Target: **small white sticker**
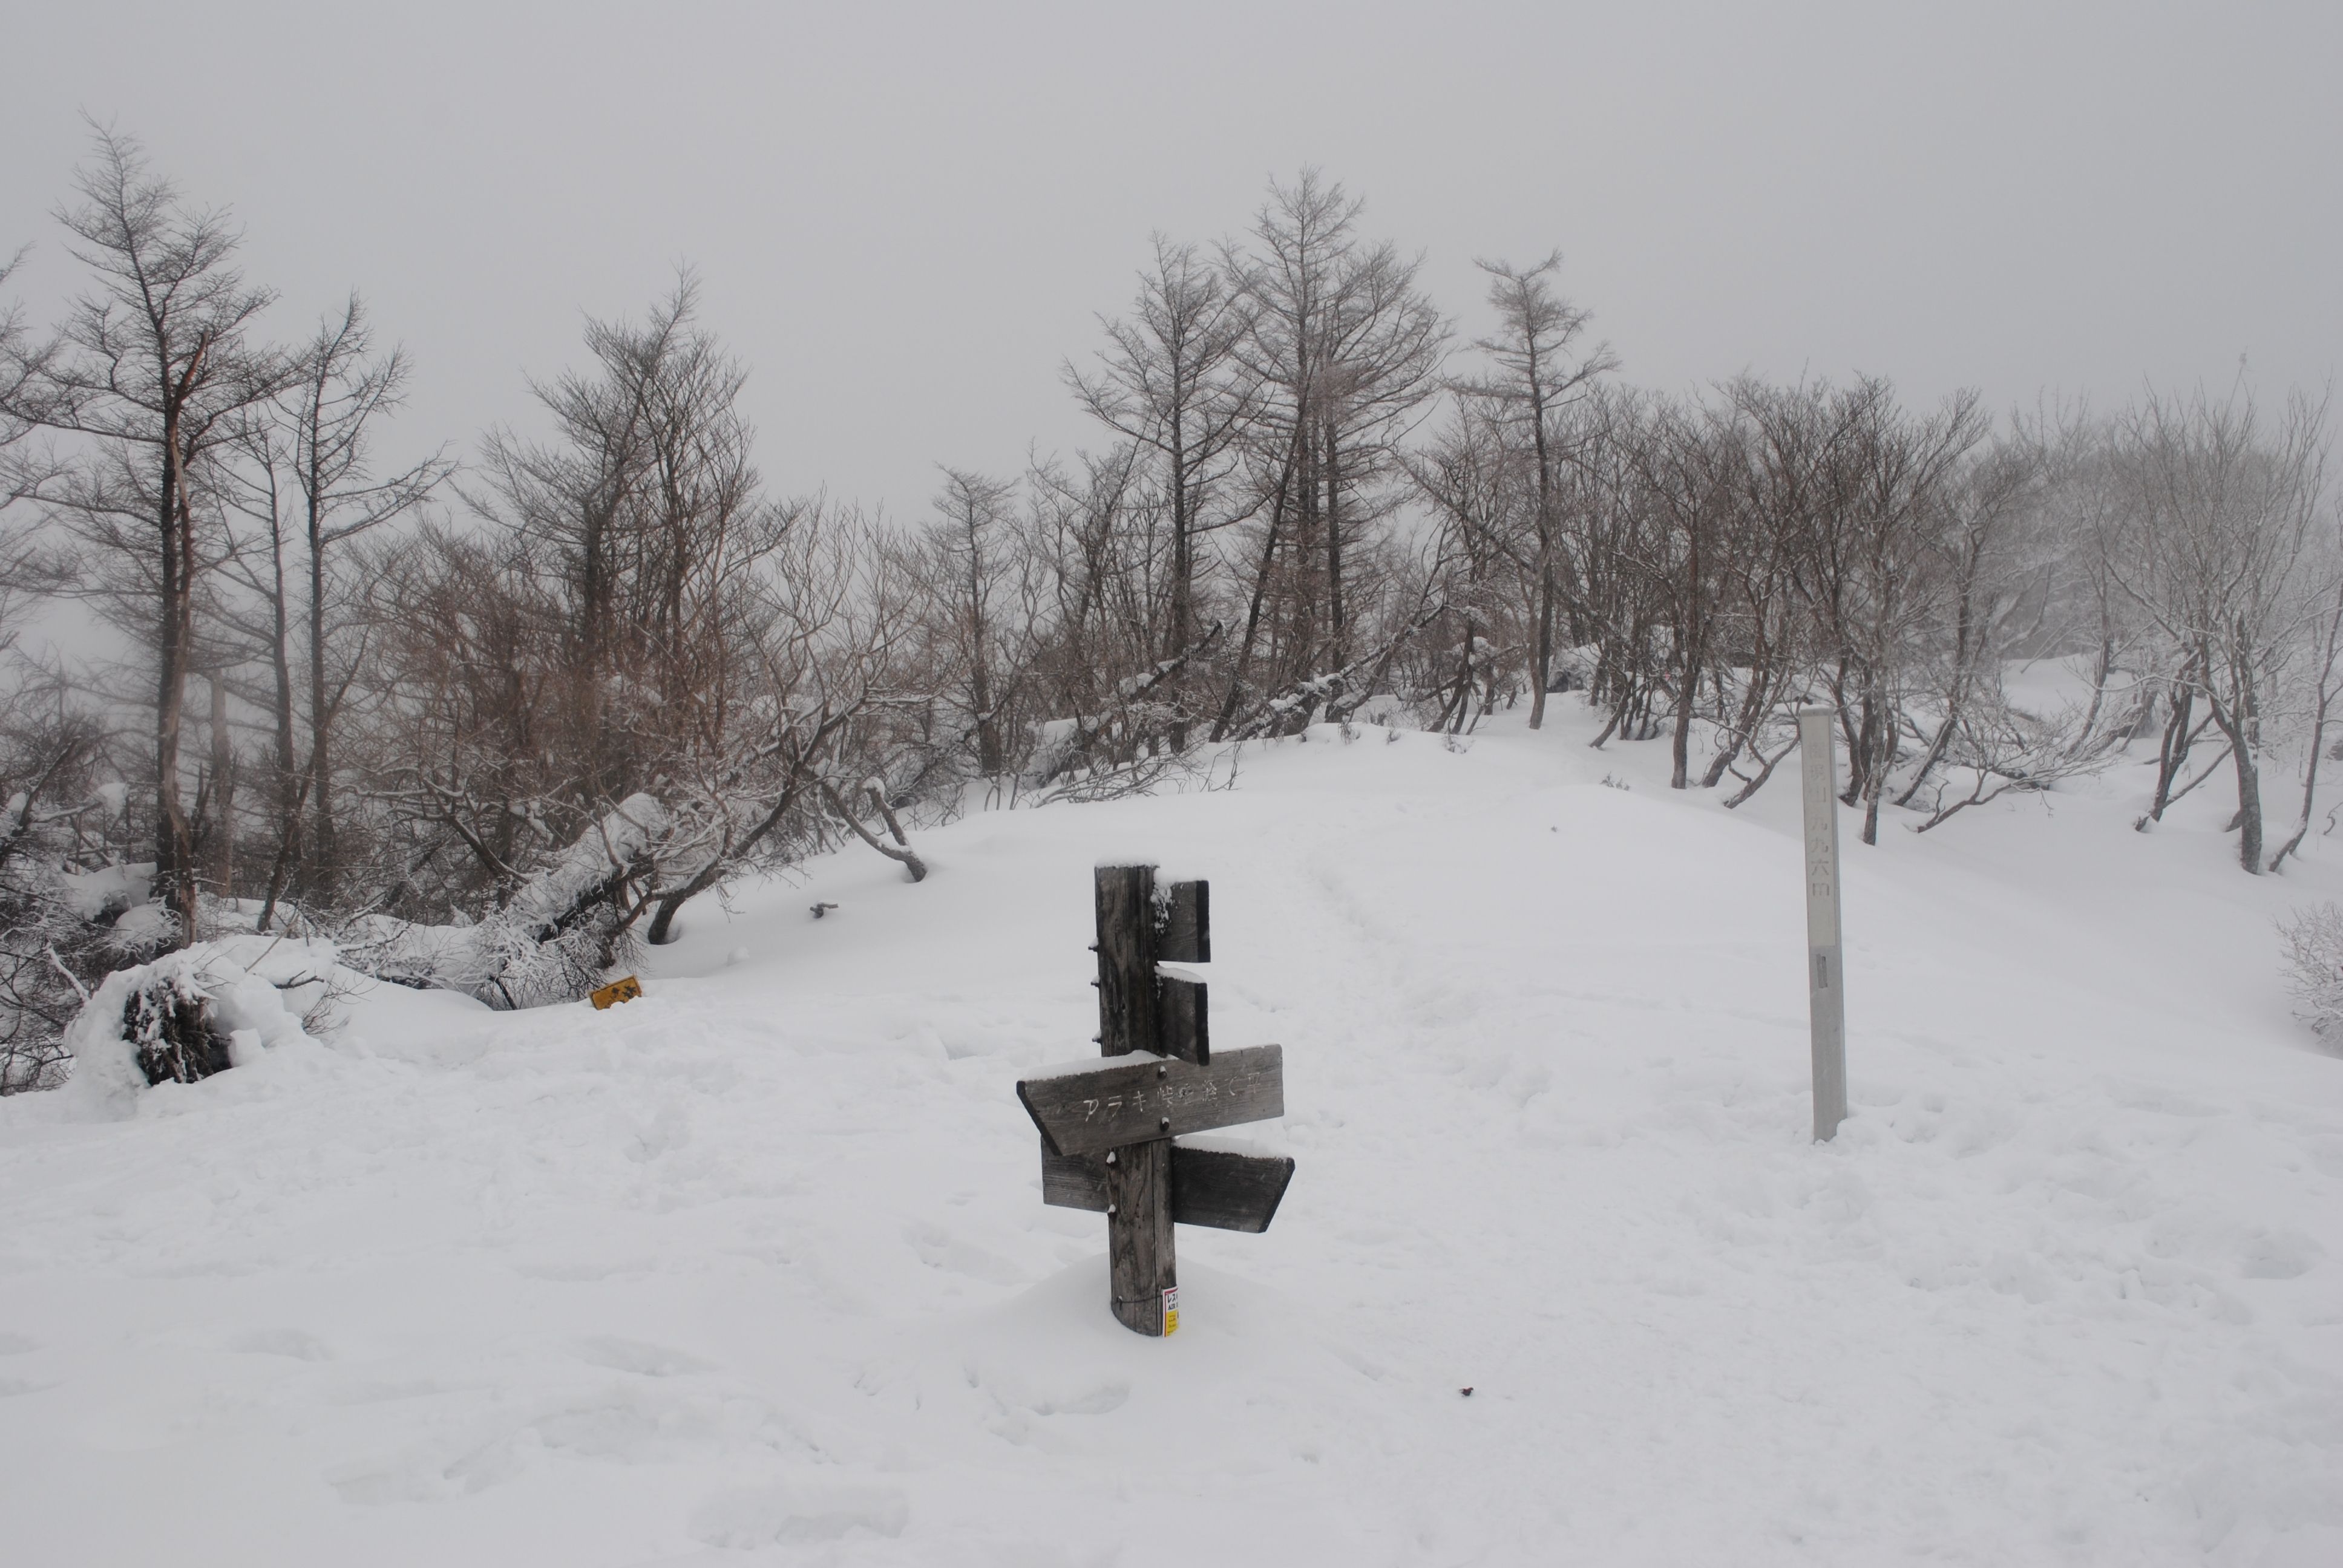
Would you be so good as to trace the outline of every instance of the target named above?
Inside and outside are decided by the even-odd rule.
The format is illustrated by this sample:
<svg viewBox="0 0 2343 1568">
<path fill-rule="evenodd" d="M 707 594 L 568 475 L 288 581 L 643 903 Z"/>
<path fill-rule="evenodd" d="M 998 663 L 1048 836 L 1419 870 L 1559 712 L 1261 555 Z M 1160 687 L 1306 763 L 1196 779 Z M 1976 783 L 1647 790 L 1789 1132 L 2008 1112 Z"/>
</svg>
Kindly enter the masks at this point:
<svg viewBox="0 0 2343 1568">
<path fill-rule="evenodd" d="M 1162 1320 L 1162 1332 L 1166 1337 L 1177 1332 L 1179 1322 L 1178 1289 L 1174 1286 L 1162 1290 L 1161 1294 Z"/>
</svg>

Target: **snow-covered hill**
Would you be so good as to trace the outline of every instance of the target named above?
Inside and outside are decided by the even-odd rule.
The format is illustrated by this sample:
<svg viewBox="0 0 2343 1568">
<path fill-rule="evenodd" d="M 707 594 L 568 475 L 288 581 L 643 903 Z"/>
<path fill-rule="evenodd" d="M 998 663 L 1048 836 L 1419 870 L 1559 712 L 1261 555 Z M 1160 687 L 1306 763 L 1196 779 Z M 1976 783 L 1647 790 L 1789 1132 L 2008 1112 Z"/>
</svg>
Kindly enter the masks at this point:
<svg viewBox="0 0 2343 1568">
<path fill-rule="evenodd" d="M 921 838 L 926 883 L 860 849 L 692 916 L 634 1004 L 508 1014 L 388 987 L 357 1002 L 339 1039 L 144 1097 L 134 1120 L 76 1122 L 65 1096 L 0 1103 L 0 1558 L 34 1565 L 880 1563 L 1038 1565 L 2343 1562 L 2343 1067 L 2288 1017 L 2272 917 L 2343 889 L 2343 849 L 2259 881 L 2226 864 L 2211 803 L 2151 839 L 2129 831 L 2133 777 L 1846 850 L 1852 1119 L 1834 1145 L 1810 1144 L 1795 777 L 1734 814 L 1659 787 L 1657 745 L 1589 752 L 1574 712 L 1543 736 L 1508 727 L 1463 744 L 1369 729 L 1247 751 L 1232 790 L 974 817 Z M 1091 1050 L 1090 866 L 1128 857 L 1212 880 L 1214 1041 L 1285 1045 L 1288 1118 L 1256 1131 L 1298 1156 L 1300 1173 L 1267 1235 L 1181 1231 L 1182 1332 L 1141 1341 L 1107 1316 L 1102 1220 L 1041 1204 L 1036 1137 L 1011 1089 L 1021 1070 Z"/>
</svg>

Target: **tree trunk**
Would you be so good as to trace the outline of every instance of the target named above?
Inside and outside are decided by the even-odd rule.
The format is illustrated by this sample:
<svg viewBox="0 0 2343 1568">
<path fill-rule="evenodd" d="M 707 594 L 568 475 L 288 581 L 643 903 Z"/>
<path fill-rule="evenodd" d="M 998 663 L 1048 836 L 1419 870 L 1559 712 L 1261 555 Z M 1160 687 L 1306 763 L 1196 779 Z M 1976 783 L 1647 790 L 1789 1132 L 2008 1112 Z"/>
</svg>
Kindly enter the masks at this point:
<svg viewBox="0 0 2343 1568">
<path fill-rule="evenodd" d="M 2258 790 L 2258 741 L 2256 698 L 2249 672 L 2235 669 L 2237 701 L 2234 712 L 2217 698 L 2207 699 L 2214 719 L 2230 742 L 2238 795 L 2237 813 L 2231 825 L 2239 832 L 2238 857 L 2240 865 L 2249 875 L 2263 873 L 2264 822 Z"/>
<path fill-rule="evenodd" d="M 157 693 L 155 732 L 157 802 L 157 822 L 156 895 L 166 904 L 177 925 L 170 946 L 183 947 L 196 938 L 197 902 L 193 829 L 184 804 L 179 775 L 186 683 L 192 639 L 192 580 L 195 566 L 192 510 L 187 502 L 177 419 L 175 410 L 165 420 L 163 483 L 159 508 L 161 572 L 156 637 Z"/>
<path fill-rule="evenodd" d="M 1186 466 L 1183 425 L 1180 409 L 1174 406 L 1172 430 L 1172 462 L 1173 484 L 1173 557 L 1171 612 L 1171 648 L 1164 657 L 1185 659 L 1192 636 L 1193 519 Z M 1172 751 L 1184 752 L 1189 742 L 1183 673 L 1175 676 L 1166 696 L 1174 712 L 1168 736 Z"/>
<path fill-rule="evenodd" d="M 1880 801 L 1897 749 L 1898 732 L 1885 693 L 1875 684 L 1865 696 L 1865 736 L 1866 748 L 1876 748 L 1875 753 L 1866 751 L 1868 764 L 1864 787 L 1865 814 L 1860 840 L 1867 846 L 1876 846 Z"/>
<path fill-rule="evenodd" d="M 1681 790 L 1689 787 L 1689 741 L 1694 717 L 1691 693 L 1688 689 L 1679 694 L 1673 729 L 1671 789 Z M 1697 681 L 1697 671 L 1689 672 L 1689 678 Z"/>
<path fill-rule="evenodd" d="M 1348 662 L 1347 638 L 1348 624 L 1345 601 L 1339 434 L 1331 420 L 1324 427 L 1326 553 L 1329 593 L 1328 608 L 1329 620 L 1328 667 L 1339 668 Z"/>
<path fill-rule="evenodd" d="M 210 879 L 219 899 L 234 899 L 236 838 L 235 799 L 236 768 L 228 715 L 227 689 L 219 673 L 216 669 L 206 676 L 210 700 L 209 713 L 213 809 Z"/>
<path fill-rule="evenodd" d="M 2187 759 L 2193 739 L 2190 725 L 2193 716 L 2194 688 L 2187 682 L 2189 665 L 2185 665 L 2176 687 L 2170 712 L 2159 749 L 2158 774 L 2151 808 L 2145 819 L 2148 822 L 2158 822 L 2172 799 L 2172 789 Z"/>
<path fill-rule="evenodd" d="M 309 896 L 330 902 L 338 880 L 337 849 L 332 789 L 330 738 L 336 701 L 327 686 L 327 658 L 325 544 L 321 505 L 317 498 L 321 481 L 312 479 L 308 519 L 308 663 L 310 746 L 307 783 L 315 806 L 315 828 L 311 836 L 312 858 L 301 880 Z"/>
<path fill-rule="evenodd" d="M 1541 539 L 1534 629 L 1533 663 L 1533 699 L 1527 727 L 1534 730 L 1542 729 L 1551 677 L 1553 645 L 1554 582 L 1547 541 Z"/>
<path fill-rule="evenodd" d="M 276 786 L 278 838 L 255 930 L 265 932 L 269 929 L 290 873 L 301 858 L 307 776 L 298 758 L 295 715 L 296 695 L 289 652 L 290 621 L 286 582 L 284 529 L 273 516 L 270 540 L 272 576 L 270 660 L 272 681 L 272 715 L 276 734 Z"/>
<path fill-rule="evenodd" d="M 1528 726 L 1533 730 L 1542 728 L 1551 678 L 1555 584 L 1552 467 L 1544 423 L 1546 396 L 1539 357 L 1537 336 L 1534 329 L 1526 334 L 1533 457 L 1536 467 L 1537 601 L 1534 615 L 1533 662 L 1534 689 Z"/>
<path fill-rule="evenodd" d="M 2297 851 L 2308 833 L 2315 803 L 2316 782 L 2334 694 L 2333 678 L 2339 638 L 2343 638 L 2343 581 L 2338 581 L 2334 606 L 2320 645 L 2320 659 L 2314 718 L 2306 767 L 2301 813 L 2296 829 L 2269 861 L 2268 870 L 2277 872 L 2288 855 Z"/>
<path fill-rule="evenodd" d="M 1294 470 L 1294 453 L 1291 448 L 1272 498 L 1271 515 L 1266 529 L 1259 568 L 1255 573 L 1243 636 L 1232 665 L 1228 689 L 1209 738 L 1214 743 L 1225 739 L 1242 696 L 1243 679 L 1256 643 Z"/>
<path fill-rule="evenodd" d="M 2264 831 L 2263 815 L 2258 792 L 2258 768 L 2251 746 L 2232 742 L 2232 759 L 2236 769 L 2239 799 L 2238 818 L 2239 839 L 2238 854 L 2241 867 L 2250 874 L 2261 874 Z"/>
</svg>

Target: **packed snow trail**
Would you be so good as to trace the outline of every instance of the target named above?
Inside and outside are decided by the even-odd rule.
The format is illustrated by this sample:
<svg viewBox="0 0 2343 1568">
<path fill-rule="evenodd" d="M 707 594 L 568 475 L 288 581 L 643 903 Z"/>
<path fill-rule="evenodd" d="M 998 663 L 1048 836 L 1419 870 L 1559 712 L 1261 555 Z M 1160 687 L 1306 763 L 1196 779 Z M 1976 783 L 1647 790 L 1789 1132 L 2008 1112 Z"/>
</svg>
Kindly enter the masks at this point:
<svg viewBox="0 0 2343 1568">
<path fill-rule="evenodd" d="M 2343 1073 L 2286 1015 L 2271 917 L 2343 884 L 2326 859 L 2257 882 L 2226 866 L 2210 826 L 2131 834 L 2122 790 L 2004 805 L 1846 855 L 1852 1119 L 1831 1146 L 1809 1143 L 1795 776 L 1734 814 L 1659 787 L 1657 746 L 1589 752 L 1568 723 L 1469 743 L 1369 729 L 1248 750 L 1234 790 L 974 817 L 918 840 L 935 873 L 920 886 L 860 849 L 689 916 L 634 1004 L 493 1014 L 452 996 L 377 990 L 335 1040 L 144 1097 L 133 1121 L 72 1122 L 61 1098 L 0 1105 L 0 1490 L 14 1562 L 239 1563 L 1503 1564 L 1563 1563 L 2335 1563 L 2343 1551 Z M 1266 1235 L 1181 1231 L 1182 1332 L 1146 1342 L 1108 1317 L 1101 1219 L 1040 1204 L 1036 1139 L 1011 1089 L 1021 1070 L 1080 1054 L 1091 1033 L 1090 867 L 1139 858 L 1214 884 L 1213 1040 L 1286 1046 L 1288 1117 L 1255 1129 L 1301 1162 Z"/>
</svg>

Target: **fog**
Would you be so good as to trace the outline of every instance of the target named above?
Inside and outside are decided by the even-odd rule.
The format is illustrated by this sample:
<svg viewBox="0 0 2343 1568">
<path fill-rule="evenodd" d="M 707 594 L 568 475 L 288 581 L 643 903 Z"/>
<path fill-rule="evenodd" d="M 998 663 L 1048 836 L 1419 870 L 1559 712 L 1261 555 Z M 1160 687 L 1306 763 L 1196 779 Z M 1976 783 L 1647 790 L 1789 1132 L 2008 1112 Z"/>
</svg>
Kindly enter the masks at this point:
<svg viewBox="0 0 2343 1568">
<path fill-rule="evenodd" d="M 192 198 L 231 206 L 246 228 L 248 275 L 284 291 L 276 323 L 289 337 L 355 286 L 417 364 L 400 443 L 468 447 L 490 422 L 528 420 L 525 378 L 576 362 L 581 317 L 638 312 L 689 262 L 703 277 L 707 319 L 756 370 L 749 397 L 769 482 L 920 515 L 940 462 L 997 472 L 1091 441 L 1058 377 L 1126 300 L 1153 230 L 1205 243 L 1242 231 L 1271 181 L 1313 165 L 1368 200 L 1365 232 L 1426 253 L 1425 281 L 1470 339 L 1485 319 L 1473 258 L 1566 253 L 1563 283 L 1640 383 L 1679 389 L 1747 368 L 1775 377 L 1880 373 L 1917 400 L 1971 385 L 2005 408 L 2050 392 L 2120 402 L 2146 382 L 2227 384 L 2243 362 L 2264 389 L 2324 386 L 2339 358 L 2343 12 L 2331 5 L 1961 5 L 1929 15 L 1869 5 L 842 7 L 406 5 L 370 13 L 219 4 L 203 6 L 18 5 L 0 27 L 12 77 L 0 104 L 0 250 L 35 246 L 18 286 L 36 320 L 76 281 L 50 214 L 88 145 L 84 113 L 137 136 Z"/>
</svg>

